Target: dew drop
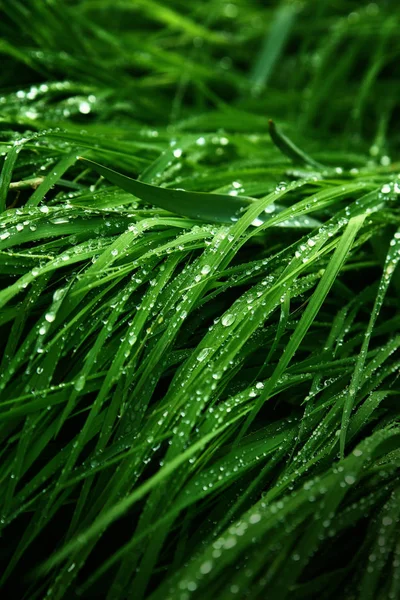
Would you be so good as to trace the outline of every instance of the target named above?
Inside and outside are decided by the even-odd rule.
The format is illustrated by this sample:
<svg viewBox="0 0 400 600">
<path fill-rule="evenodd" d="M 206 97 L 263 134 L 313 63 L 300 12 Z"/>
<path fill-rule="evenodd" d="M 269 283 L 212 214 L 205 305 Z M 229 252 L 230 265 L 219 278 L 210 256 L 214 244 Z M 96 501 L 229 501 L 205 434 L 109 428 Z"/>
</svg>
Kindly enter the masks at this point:
<svg viewBox="0 0 400 600">
<path fill-rule="evenodd" d="M 254 524 L 258 523 L 261 519 L 261 515 L 259 513 L 255 513 L 250 516 L 249 521 L 250 523 Z"/>
<path fill-rule="evenodd" d="M 351 485 L 355 483 L 356 479 L 353 475 L 346 475 L 345 478 L 345 483 L 349 485 Z"/>
<path fill-rule="evenodd" d="M 202 348 L 196 358 L 200 362 L 204 361 L 207 357 L 211 350 L 210 348 Z"/>
<path fill-rule="evenodd" d="M 86 376 L 82 375 L 78 377 L 74 384 L 74 388 L 76 391 L 80 391 L 84 388 L 85 384 L 85 377 Z"/>
<path fill-rule="evenodd" d="M 230 326 L 234 323 L 236 318 L 233 314 L 229 313 L 223 316 L 221 321 L 222 325 L 226 327 Z"/>
<path fill-rule="evenodd" d="M 87 101 L 84 101 L 79 104 L 79 112 L 83 114 L 89 114 L 91 110 L 91 106 L 90 105 Z"/>
<path fill-rule="evenodd" d="M 213 565 L 212 561 L 208 560 L 209 561 L 205 561 L 200 567 L 200 573 L 203 574 L 207 574 L 211 572 Z"/>
<path fill-rule="evenodd" d="M 137 337 L 133 332 L 131 332 L 128 337 L 128 343 L 132 346 L 136 343 Z"/>
</svg>

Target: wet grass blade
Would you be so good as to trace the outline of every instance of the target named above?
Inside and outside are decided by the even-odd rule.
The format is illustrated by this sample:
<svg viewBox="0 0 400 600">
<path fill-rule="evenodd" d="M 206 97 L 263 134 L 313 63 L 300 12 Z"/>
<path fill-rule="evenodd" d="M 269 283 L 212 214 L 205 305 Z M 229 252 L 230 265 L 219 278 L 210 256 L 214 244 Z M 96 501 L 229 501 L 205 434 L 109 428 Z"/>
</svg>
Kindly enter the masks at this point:
<svg viewBox="0 0 400 600">
<path fill-rule="evenodd" d="M 279 150 L 296 164 L 310 166 L 317 169 L 325 169 L 324 165 L 316 161 L 309 156 L 302 150 L 295 145 L 287 136 L 283 134 L 279 127 L 271 120 L 269 120 L 269 132 L 272 140 Z"/>
<path fill-rule="evenodd" d="M 222 223 L 228 223 L 237 218 L 240 212 L 251 204 L 252 200 L 246 197 L 198 192 L 189 192 L 154 186 L 128 177 L 109 168 L 85 158 L 79 157 L 83 162 L 115 185 L 131 193 L 145 202 L 158 206 L 166 210 L 189 217 L 209 222 Z"/>
</svg>

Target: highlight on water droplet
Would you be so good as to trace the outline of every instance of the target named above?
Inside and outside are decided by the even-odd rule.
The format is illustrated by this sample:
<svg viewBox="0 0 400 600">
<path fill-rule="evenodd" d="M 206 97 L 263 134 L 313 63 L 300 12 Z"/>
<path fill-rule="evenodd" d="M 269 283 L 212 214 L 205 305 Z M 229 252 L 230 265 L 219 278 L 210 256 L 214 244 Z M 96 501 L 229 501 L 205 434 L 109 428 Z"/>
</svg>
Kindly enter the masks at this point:
<svg viewBox="0 0 400 600">
<path fill-rule="evenodd" d="M 227 313 L 229 314 L 224 315 L 221 320 L 222 325 L 226 327 L 230 326 L 235 322 L 236 318 L 232 313 Z"/>
<path fill-rule="evenodd" d="M 79 104 L 79 112 L 82 114 L 89 114 L 91 110 L 91 107 L 89 103 L 90 102 L 84 101 Z"/>
<path fill-rule="evenodd" d="M 86 380 L 85 376 L 84 375 L 80 375 L 77 379 L 74 384 L 74 388 L 76 391 L 80 391 L 84 388 Z"/>
<path fill-rule="evenodd" d="M 211 351 L 211 348 L 202 348 L 196 358 L 199 362 L 203 362 L 207 357 Z"/>
</svg>

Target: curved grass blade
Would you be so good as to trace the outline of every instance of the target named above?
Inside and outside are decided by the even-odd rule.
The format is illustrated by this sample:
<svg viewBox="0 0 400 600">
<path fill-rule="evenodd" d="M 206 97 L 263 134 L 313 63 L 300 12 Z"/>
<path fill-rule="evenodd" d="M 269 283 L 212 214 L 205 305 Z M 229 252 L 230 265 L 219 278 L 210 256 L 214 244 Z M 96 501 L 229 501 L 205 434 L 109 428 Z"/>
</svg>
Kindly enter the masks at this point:
<svg viewBox="0 0 400 600">
<path fill-rule="evenodd" d="M 355 238 L 365 219 L 365 215 L 360 215 L 350 220 L 324 273 L 296 329 L 288 343 L 274 372 L 264 389 L 253 409 L 243 426 L 239 438 L 241 437 L 251 424 L 261 408 L 271 390 L 285 370 L 318 313 L 336 278 L 342 267 L 354 242 Z"/>
<path fill-rule="evenodd" d="M 77 158 L 76 151 L 72 151 L 72 152 L 65 154 L 46 177 L 35 191 L 27 202 L 27 206 L 37 206 L 43 199 L 45 195 L 57 182 L 64 174 L 75 162 Z"/>
<path fill-rule="evenodd" d="M 327 168 L 322 164 L 316 161 L 299 148 L 286 136 L 282 132 L 279 127 L 276 126 L 273 120 L 269 120 L 269 132 L 272 140 L 279 150 L 288 157 L 296 164 L 308 165 L 314 168 L 321 169 Z"/>
<path fill-rule="evenodd" d="M 105 166 L 80 156 L 79 158 L 115 185 L 133 194 L 145 202 L 158 206 L 166 210 L 189 217 L 217 223 L 230 223 L 238 215 L 240 211 L 248 207 L 254 201 L 250 198 L 241 196 L 235 196 L 220 194 L 213 194 L 201 192 L 190 192 L 159 187 L 138 181 L 115 171 Z"/>
<path fill-rule="evenodd" d="M 344 456 L 347 431 L 349 426 L 351 413 L 353 408 L 365 364 L 370 341 L 373 330 L 381 309 L 394 272 L 400 261 L 400 230 L 398 230 L 392 239 L 387 255 L 382 276 L 379 285 L 378 291 L 368 325 L 357 360 L 351 382 L 343 409 L 340 434 L 340 448 L 341 456 Z"/>
<path fill-rule="evenodd" d="M 52 567 L 62 561 L 72 552 L 81 547 L 88 541 L 97 535 L 111 523 L 118 519 L 135 503 L 142 498 L 157 485 L 171 475 L 178 467 L 184 463 L 199 450 L 203 448 L 206 444 L 225 430 L 231 423 L 226 423 L 203 437 L 190 446 L 187 450 L 163 466 L 158 472 L 129 495 L 118 502 L 100 516 L 98 520 L 88 527 L 86 531 L 66 544 L 61 550 L 44 563 L 42 572 Z"/>
<path fill-rule="evenodd" d="M 0 213 L 6 211 L 6 201 L 7 195 L 11 182 L 12 174 L 17 157 L 23 146 L 15 144 L 9 151 L 4 160 L 3 168 L 0 175 Z"/>
</svg>

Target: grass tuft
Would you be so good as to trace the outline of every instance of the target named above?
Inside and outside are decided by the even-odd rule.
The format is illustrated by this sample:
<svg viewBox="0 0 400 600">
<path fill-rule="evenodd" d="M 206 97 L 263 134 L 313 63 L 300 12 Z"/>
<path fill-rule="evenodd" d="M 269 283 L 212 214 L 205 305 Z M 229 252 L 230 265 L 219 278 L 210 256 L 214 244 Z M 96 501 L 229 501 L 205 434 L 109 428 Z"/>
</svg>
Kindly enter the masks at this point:
<svg viewBox="0 0 400 600">
<path fill-rule="evenodd" d="M 107 600 L 302 599 L 394 600 L 400 597 L 400 426 L 399 422 L 400 372 L 400 175 L 397 100 L 399 93 L 398 9 L 388 3 L 258 1 L 98 0 L 46 2 L 0 2 L 0 336 L 0 467 L 1 587 L 4 597 L 27 599 L 103 598 Z"/>
</svg>

